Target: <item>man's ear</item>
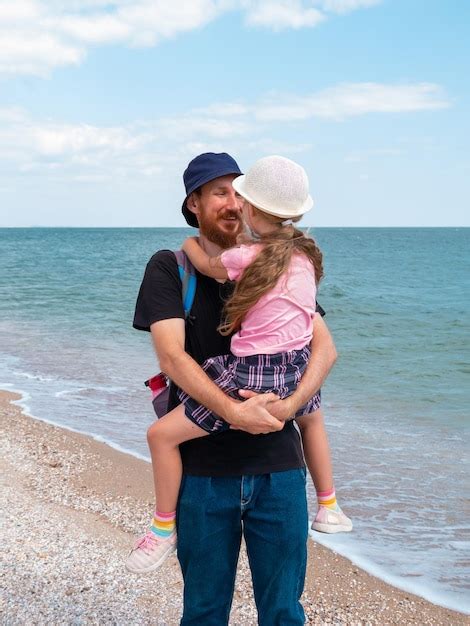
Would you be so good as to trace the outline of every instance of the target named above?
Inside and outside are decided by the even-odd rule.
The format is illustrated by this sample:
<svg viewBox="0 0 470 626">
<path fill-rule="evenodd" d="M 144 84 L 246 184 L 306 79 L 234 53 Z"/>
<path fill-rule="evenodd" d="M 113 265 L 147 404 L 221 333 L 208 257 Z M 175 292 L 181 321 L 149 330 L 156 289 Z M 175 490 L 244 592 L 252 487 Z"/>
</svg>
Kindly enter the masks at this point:
<svg viewBox="0 0 470 626">
<path fill-rule="evenodd" d="M 199 198 L 197 194 L 193 192 L 194 193 L 191 193 L 187 199 L 186 204 L 189 210 L 197 216 L 198 216 L 200 212 L 199 203 Z"/>
</svg>

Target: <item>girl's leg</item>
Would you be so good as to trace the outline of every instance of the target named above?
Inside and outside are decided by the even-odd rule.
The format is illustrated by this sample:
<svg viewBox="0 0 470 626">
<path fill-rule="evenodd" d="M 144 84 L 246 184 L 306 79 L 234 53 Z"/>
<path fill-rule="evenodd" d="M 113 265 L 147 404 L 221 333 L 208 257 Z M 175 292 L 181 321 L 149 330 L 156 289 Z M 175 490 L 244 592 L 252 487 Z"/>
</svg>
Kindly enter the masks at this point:
<svg viewBox="0 0 470 626">
<path fill-rule="evenodd" d="M 334 487 L 332 465 L 330 451 L 322 410 L 318 408 L 316 411 L 308 415 L 296 419 L 302 434 L 302 440 L 306 462 L 317 492 L 325 492 L 330 490 Z"/>
<path fill-rule="evenodd" d="M 316 530 L 327 533 L 346 532 L 352 530 L 352 522 L 342 511 L 336 500 L 330 451 L 327 434 L 324 424 L 322 409 L 318 409 L 314 412 L 296 419 L 301 431 L 305 459 L 317 493 L 318 511 L 312 526 Z"/>
<path fill-rule="evenodd" d="M 126 568 L 134 573 L 146 573 L 159 568 L 176 548 L 176 508 L 182 475 L 182 464 L 178 446 L 185 441 L 204 436 L 208 433 L 191 422 L 185 415 L 184 406 L 182 404 L 149 427 L 147 435 L 152 461 L 157 506 L 151 525 L 147 533 L 137 541 L 126 561 Z"/>
<path fill-rule="evenodd" d="M 182 476 L 182 466 L 181 457 L 178 445 L 184 442 L 210 434 L 196 425 L 185 416 L 184 405 L 180 405 L 151 425 L 147 433 L 147 438 L 151 455 L 157 507 L 158 512 L 175 512 Z"/>
</svg>

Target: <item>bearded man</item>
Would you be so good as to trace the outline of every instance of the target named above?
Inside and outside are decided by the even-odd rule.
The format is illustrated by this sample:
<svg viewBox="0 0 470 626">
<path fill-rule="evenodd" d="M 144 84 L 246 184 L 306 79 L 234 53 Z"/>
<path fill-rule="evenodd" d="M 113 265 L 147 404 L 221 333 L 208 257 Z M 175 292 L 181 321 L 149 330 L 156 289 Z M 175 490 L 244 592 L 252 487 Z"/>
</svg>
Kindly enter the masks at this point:
<svg viewBox="0 0 470 626">
<path fill-rule="evenodd" d="M 168 411 L 178 404 L 177 393 L 178 387 L 232 425 L 231 429 L 211 436 L 188 441 L 180 446 L 184 472 L 177 513 L 178 556 L 184 579 L 184 608 L 181 625 L 221 626 L 228 623 L 241 540 L 243 535 L 249 560 L 259 624 L 264 626 L 305 624 L 304 612 L 300 601 L 305 577 L 308 522 L 305 483 L 305 467 L 299 434 L 290 418 L 321 386 L 336 358 L 335 348 L 327 328 L 320 316 L 316 323 L 309 365 L 294 394 L 283 400 L 273 400 L 273 394 L 254 395 L 241 390 L 240 395 L 248 400 L 238 402 L 221 391 L 200 367 L 205 359 L 230 352 L 230 338 L 218 333 L 223 305 L 233 286 L 197 273 L 196 293 L 190 315 L 185 319 L 182 298 L 182 286 L 175 255 L 164 249 L 154 255 L 148 263 L 137 301 L 134 327 L 151 333 L 161 368 L 172 380 Z M 232 187 L 232 180 L 242 172 L 229 154 L 204 153 L 190 162 L 183 176 L 186 194 L 181 210 L 188 224 L 199 229 L 199 243 L 211 257 L 236 244 L 236 239 L 242 230 L 241 199 Z"/>
</svg>

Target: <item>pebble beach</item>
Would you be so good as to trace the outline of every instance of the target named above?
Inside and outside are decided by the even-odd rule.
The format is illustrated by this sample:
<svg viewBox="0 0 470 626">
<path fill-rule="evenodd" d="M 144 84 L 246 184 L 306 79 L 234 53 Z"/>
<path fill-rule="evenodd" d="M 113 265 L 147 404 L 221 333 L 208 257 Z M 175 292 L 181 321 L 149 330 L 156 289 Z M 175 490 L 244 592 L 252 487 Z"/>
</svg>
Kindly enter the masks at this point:
<svg viewBox="0 0 470 626">
<path fill-rule="evenodd" d="M 172 626 L 179 623 L 182 607 L 182 580 L 176 556 L 171 557 L 159 571 L 142 577 L 130 574 L 124 568 L 124 559 L 134 539 L 147 525 L 153 507 L 153 490 L 150 464 L 118 451 L 89 437 L 42 422 L 24 414 L 12 401 L 20 399 L 18 395 L 0 391 L 0 412 L 3 436 L 1 460 L 3 527 L 3 554 L 1 609 L 3 625 L 35 624 L 99 624 Z M 366 625 L 393 624 L 450 625 L 470 624 L 469 616 L 437 606 L 409 593 L 399 590 L 366 573 L 344 558 L 309 540 L 309 561 L 303 602 L 308 624 Z M 246 556 L 242 550 L 230 620 L 230 626 L 247 626 L 257 623 Z"/>
</svg>

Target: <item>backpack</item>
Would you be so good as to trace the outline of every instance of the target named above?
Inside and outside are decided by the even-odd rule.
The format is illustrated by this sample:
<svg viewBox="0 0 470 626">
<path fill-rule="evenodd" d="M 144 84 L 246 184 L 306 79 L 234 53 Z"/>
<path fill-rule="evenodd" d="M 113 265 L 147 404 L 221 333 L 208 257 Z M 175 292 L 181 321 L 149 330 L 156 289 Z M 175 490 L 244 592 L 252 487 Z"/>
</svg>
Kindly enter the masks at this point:
<svg viewBox="0 0 470 626">
<path fill-rule="evenodd" d="M 173 251 L 177 261 L 179 274 L 182 284 L 182 297 L 185 319 L 187 319 L 193 304 L 196 291 L 197 281 L 195 269 L 186 255 L 182 250 Z M 149 379 L 144 383 L 150 390 L 152 394 L 152 402 L 154 410 L 158 418 L 163 417 L 168 411 L 168 406 L 170 386 L 170 381 L 166 374 L 161 372 Z"/>
</svg>

